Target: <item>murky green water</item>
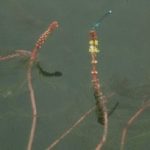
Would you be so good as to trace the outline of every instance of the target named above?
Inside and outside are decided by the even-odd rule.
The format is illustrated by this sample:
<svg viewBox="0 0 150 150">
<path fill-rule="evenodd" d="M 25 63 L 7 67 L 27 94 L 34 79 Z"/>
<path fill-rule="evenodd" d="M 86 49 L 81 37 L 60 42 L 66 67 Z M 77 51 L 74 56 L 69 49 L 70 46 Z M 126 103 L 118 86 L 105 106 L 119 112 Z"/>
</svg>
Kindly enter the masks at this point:
<svg viewBox="0 0 150 150">
<path fill-rule="evenodd" d="M 99 69 L 101 84 L 106 95 L 111 95 L 113 92 L 113 96 L 109 98 L 108 107 L 112 108 L 114 104 L 118 101 L 119 105 L 117 109 L 110 118 L 108 139 L 103 149 L 106 150 L 119 150 L 121 132 L 127 120 L 144 102 L 150 98 L 150 71 L 149 69 L 150 61 L 149 57 L 150 53 L 149 49 L 150 47 L 149 38 L 150 32 L 149 28 L 150 24 L 149 18 L 150 2 L 146 0 L 139 1 L 133 0 L 92 0 L 60 0 L 46 0 L 42 1 L 36 0 L 29 1 L 25 0 L 0 0 L 0 55 L 8 54 L 18 49 L 32 50 L 35 42 L 41 33 L 46 29 L 50 22 L 56 20 L 60 23 L 60 27 L 48 39 L 42 48 L 39 56 L 39 60 L 46 70 L 53 71 L 60 70 L 64 75 L 59 78 L 45 78 L 39 74 L 36 68 L 33 69 L 33 82 L 36 96 L 38 115 L 37 127 L 33 146 L 33 150 L 45 150 L 49 144 L 64 132 L 68 128 L 86 111 L 95 104 L 90 80 L 90 59 L 88 51 L 88 33 L 92 24 L 96 21 L 106 12 L 111 9 L 113 13 L 110 17 L 105 20 L 98 31 L 100 38 L 101 55 L 99 57 Z M 0 150 L 25 150 L 27 146 L 32 119 L 31 112 L 30 99 L 27 86 L 26 75 L 27 62 L 17 59 L 5 62 L 0 62 Z M 97 122 L 94 111 L 86 120 L 53 149 L 60 150 L 93 150 L 98 142 L 103 129 Z M 142 115 L 129 130 L 126 147 L 129 150 L 137 150 L 146 149 L 150 146 L 149 141 L 150 135 L 149 131 L 150 129 L 149 125 L 150 121 L 149 116 L 150 110 L 146 110 Z"/>
</svg>

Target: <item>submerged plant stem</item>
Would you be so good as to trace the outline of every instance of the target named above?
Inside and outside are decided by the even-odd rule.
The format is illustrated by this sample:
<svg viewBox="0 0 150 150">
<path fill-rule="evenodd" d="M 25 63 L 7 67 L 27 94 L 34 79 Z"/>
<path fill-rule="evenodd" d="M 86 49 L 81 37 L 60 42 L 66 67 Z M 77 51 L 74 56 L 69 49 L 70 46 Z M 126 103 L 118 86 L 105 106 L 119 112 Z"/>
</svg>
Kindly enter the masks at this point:
<svg viewBox="0 0 150 150">
<path fill-rule="evenodd" d="M 124 150 L 125 141 L 127 134 L 129 128 L 138 117 L 149 107 L 150 107 L 150 101 L 147 102 L 133 114 L 128 121 L 126 125 L 123 129 L 122 133 L 121 140 L 120 150 Z"/>
</svg>

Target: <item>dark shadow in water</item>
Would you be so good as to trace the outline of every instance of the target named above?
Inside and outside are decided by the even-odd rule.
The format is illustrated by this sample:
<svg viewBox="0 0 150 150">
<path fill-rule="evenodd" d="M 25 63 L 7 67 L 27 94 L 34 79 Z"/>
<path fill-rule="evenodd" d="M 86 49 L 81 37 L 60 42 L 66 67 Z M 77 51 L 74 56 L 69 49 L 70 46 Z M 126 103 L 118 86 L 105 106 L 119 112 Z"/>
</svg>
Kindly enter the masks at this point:
<svg viewBox="0 0 150 150">
<path fill-rule="evenodd" d="M 113 91 L 120 96 L 125 97 L 127 97 L 133 99 L 137 99 L 146 100 L 150 99 L 150 86 L 149 82 L 146 83 L 138 86 L 134 85 L 131 80 L 125 77 L 123 78 L 117 77 L 113 79 L 110 84 L 110 87 L 112 90 Z"/>
</svg>

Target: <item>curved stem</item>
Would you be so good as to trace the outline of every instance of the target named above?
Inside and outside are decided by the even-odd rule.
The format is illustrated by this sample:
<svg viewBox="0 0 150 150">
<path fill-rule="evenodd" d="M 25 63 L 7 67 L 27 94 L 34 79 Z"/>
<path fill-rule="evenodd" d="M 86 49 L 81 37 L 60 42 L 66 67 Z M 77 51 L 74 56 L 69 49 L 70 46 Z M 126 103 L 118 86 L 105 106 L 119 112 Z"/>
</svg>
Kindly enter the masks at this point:
<svg viewBox="0 0 150 150">
<path fill-rule="evenodd" d="M 0 61 L 4 61 L 9 60 L 16 57 L 25 56 L 30 56 L 31 52 L 30 52 L 26 50 L 16 50 L 15 52 L 6 56 L 0 56 Z"/>
<path fill-rule="evenodd" d="M 28 86 L 30 94 L 31 103 L 32 109 L 32 124 L 30 134 L 28 143 L 27 150 L 32 150 L 32 147 L 34 139 L 35 131 L 36 129 L 37 115 L 36 103 L 34 90 L 32 84 L 32 68 L 33 62 L 34 61 L 30 60 L 28 68 L 27 75 Z"/>
<path fill-rule="evenodd" d="M 150 107 L 150 101 L 149 101 L 146 103 L 132 115 L 128 121 L 126 125 L 123 129 L 122 133 L 121 140 L 120 150 L 124 150 L 125 141 L 127 134 L 129 128 L 136 119 L 149 107 Z"/>
<path fill-rule="evenodd" d="M 29 64 L 27 74 L 28 86 L 30 94 L 31 101 L 32 107 L 32 116 L 36 116 L 37 115 L 36 102 L 35 103 L 36 99 L 35 101 L 35 95 L 32 84 L 32 69 L 33 61 L 30 61 Z"/>
<path fill-rule="evenodd" d="M 106 141 L 108 132 L 108 112 L 107 112 L 105 104 L 103 104 L 103 108 L 104 110 L 103 114 L 104 120 L 104 125 L 103 134 L 98 145 L 96 146 L 95 150 L 101 150 Z"/>
</svg>

